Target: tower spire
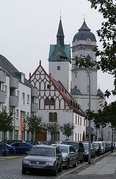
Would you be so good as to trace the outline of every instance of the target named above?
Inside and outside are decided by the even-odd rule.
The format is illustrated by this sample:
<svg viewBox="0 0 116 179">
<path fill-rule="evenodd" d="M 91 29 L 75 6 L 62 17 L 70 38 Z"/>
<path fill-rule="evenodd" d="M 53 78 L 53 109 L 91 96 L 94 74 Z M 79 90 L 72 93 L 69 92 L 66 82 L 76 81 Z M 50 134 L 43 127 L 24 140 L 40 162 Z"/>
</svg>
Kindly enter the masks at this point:
<svg viewBox="0 0 116 179">
<path fill-rule="evenodd" d="M 61 17 L 61 13 L 60 16 L 60 20 L 58 30 L 56 38 L 57 36 L 57 44 L 60 43 L 63 47 L 64 45 L 64 34 L 62 24 Z"/>
</svg>

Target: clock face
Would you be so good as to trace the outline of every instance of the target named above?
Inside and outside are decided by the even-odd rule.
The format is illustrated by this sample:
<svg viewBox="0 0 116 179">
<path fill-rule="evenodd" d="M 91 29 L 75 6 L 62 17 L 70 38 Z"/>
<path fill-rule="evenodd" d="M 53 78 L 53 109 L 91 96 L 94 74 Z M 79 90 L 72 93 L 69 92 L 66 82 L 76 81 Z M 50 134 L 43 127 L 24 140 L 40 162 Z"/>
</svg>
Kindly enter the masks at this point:
<svg viewBox="0 0 116 179">
<path fill-rule="evenodd" d="M 58 50 L 56 53 L 57 56 L 60 56 L 61 54 L 60 50 L 59 52 Z"/>
</svg>

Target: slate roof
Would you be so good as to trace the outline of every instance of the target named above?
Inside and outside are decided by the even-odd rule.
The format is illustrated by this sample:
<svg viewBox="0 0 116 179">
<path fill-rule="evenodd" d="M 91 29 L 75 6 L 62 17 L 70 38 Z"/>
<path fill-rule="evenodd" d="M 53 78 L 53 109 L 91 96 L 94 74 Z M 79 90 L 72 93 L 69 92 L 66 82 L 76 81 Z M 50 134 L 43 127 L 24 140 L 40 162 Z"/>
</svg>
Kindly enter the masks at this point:
<svg viewBox="0 0 116 179">
<path fill-rule="evenodd" d="M 77 41 L 81 40 L 85 40 L 90 39 L 92 41 L 96 42 L 96 37 L 95 36 L 91 31 L 91 29 L 89 29 L 85 21 L 84 21 L 80 29 L 78 31 L 80 32 L 77 32 L 74 36 L 73 41 L 74 43 L 77 39 Z"/>
<path fill-rule="evenodd" d="M 10 62 L 9 60 L 8 62 L 8 59 L 1 55 L 0 56 L 0 65 L 5 71 L 7 75 L 8 76 L 10 76 L 8 77 L 12 76 L 18 79 L 21 84 L 21 72 L 18 71 Z M 25 78 L 24 84 L 27 86 L 31 87 L 32 86 L 29 81 Z"/>
<path fill-rule="evenodd" d="M 82 95 L 82 94 L 79 89 L 78 90 L 76 85 L 71 91 L 71 94 L 74 95 Z"/>
</svg>

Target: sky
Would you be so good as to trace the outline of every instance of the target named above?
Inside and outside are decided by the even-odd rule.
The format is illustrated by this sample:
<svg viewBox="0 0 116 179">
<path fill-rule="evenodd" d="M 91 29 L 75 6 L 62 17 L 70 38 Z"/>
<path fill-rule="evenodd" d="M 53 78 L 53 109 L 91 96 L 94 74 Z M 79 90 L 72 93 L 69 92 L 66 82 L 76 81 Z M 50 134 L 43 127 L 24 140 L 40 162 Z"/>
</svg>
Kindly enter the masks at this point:
<svg viewBox="0 0 116 179">
<path fill-rule="evenodd" d="M 102 15 L 96 10 L 91 8 L 91 3 L 86 0 L 0 0 L 0 54 L 4 56 L 21 72 L 25 73 L 26 78 L 28 79 L 30 71 L 32 74 L 38 66 L 40 60 L 45 70 L 49 73 L 48 68 L 48 60 L 50 44 L 56 44 L 56 36 L 58 28 L 60 17 L 61 16 L 65 38 L 64 40 L 66 44 L 70 44 L 72 47 L 72 41 L 75 34 L 77 33 L 83 22 L 84 18 L 88 26 L 95 35 L 97 40 L 97 44 L 101 49 L 102 47 L 97 36 L 96 30 L 99 29 L 103 20 Z M 103 72 L 98 72 L 98 86 L 103 92 L 107 89 L 111 90 L 113 87 L 113 79 L 111 75 L 102 73 Z M 115 100 L 113 96 L 106 101 L 111 102 Z"/>
</svg>

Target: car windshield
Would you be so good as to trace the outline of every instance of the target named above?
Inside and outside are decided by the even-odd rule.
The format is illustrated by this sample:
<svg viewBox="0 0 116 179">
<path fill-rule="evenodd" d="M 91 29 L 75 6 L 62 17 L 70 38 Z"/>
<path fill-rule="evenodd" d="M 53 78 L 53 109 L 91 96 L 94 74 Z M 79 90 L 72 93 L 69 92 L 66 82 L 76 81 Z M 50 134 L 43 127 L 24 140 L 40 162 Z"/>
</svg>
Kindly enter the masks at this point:
<svg viewBox="0 0 116 179">
<path fill-rule="evenodd" d="M 98 143 L 93 143 L 94 147 L 97 147 L 98 145 Z"/>
<path fill-rule="evenodd" d="M 64 142 L 64 144 L 72 145 L 75 149 L 76 151 L 78 148 L 78 143 L 71 142 L 67 141 L 69 142 Z"/>
<path fill-rule="evenodd" d="M 84 145 L 84 149 L 87 150 L 88 150 L 89 146 L 88 144 L 82 144 Z"/>
<path fill-rule="evenodd" d="M 55 156 L 54 149 L 52 148 L 48 148 L 44 147 L 46 148 L 42 147 L 33 147 L 31 151 L 30 150 L 29 155 L 43 156 L 54 157 Z"/>
<path fill-rule="evenodd" d="M 61 151 L 61 153 L 68 153 L 68 147 L 64 146 L 59 146 L 59 147 Z"/>
</svg>

